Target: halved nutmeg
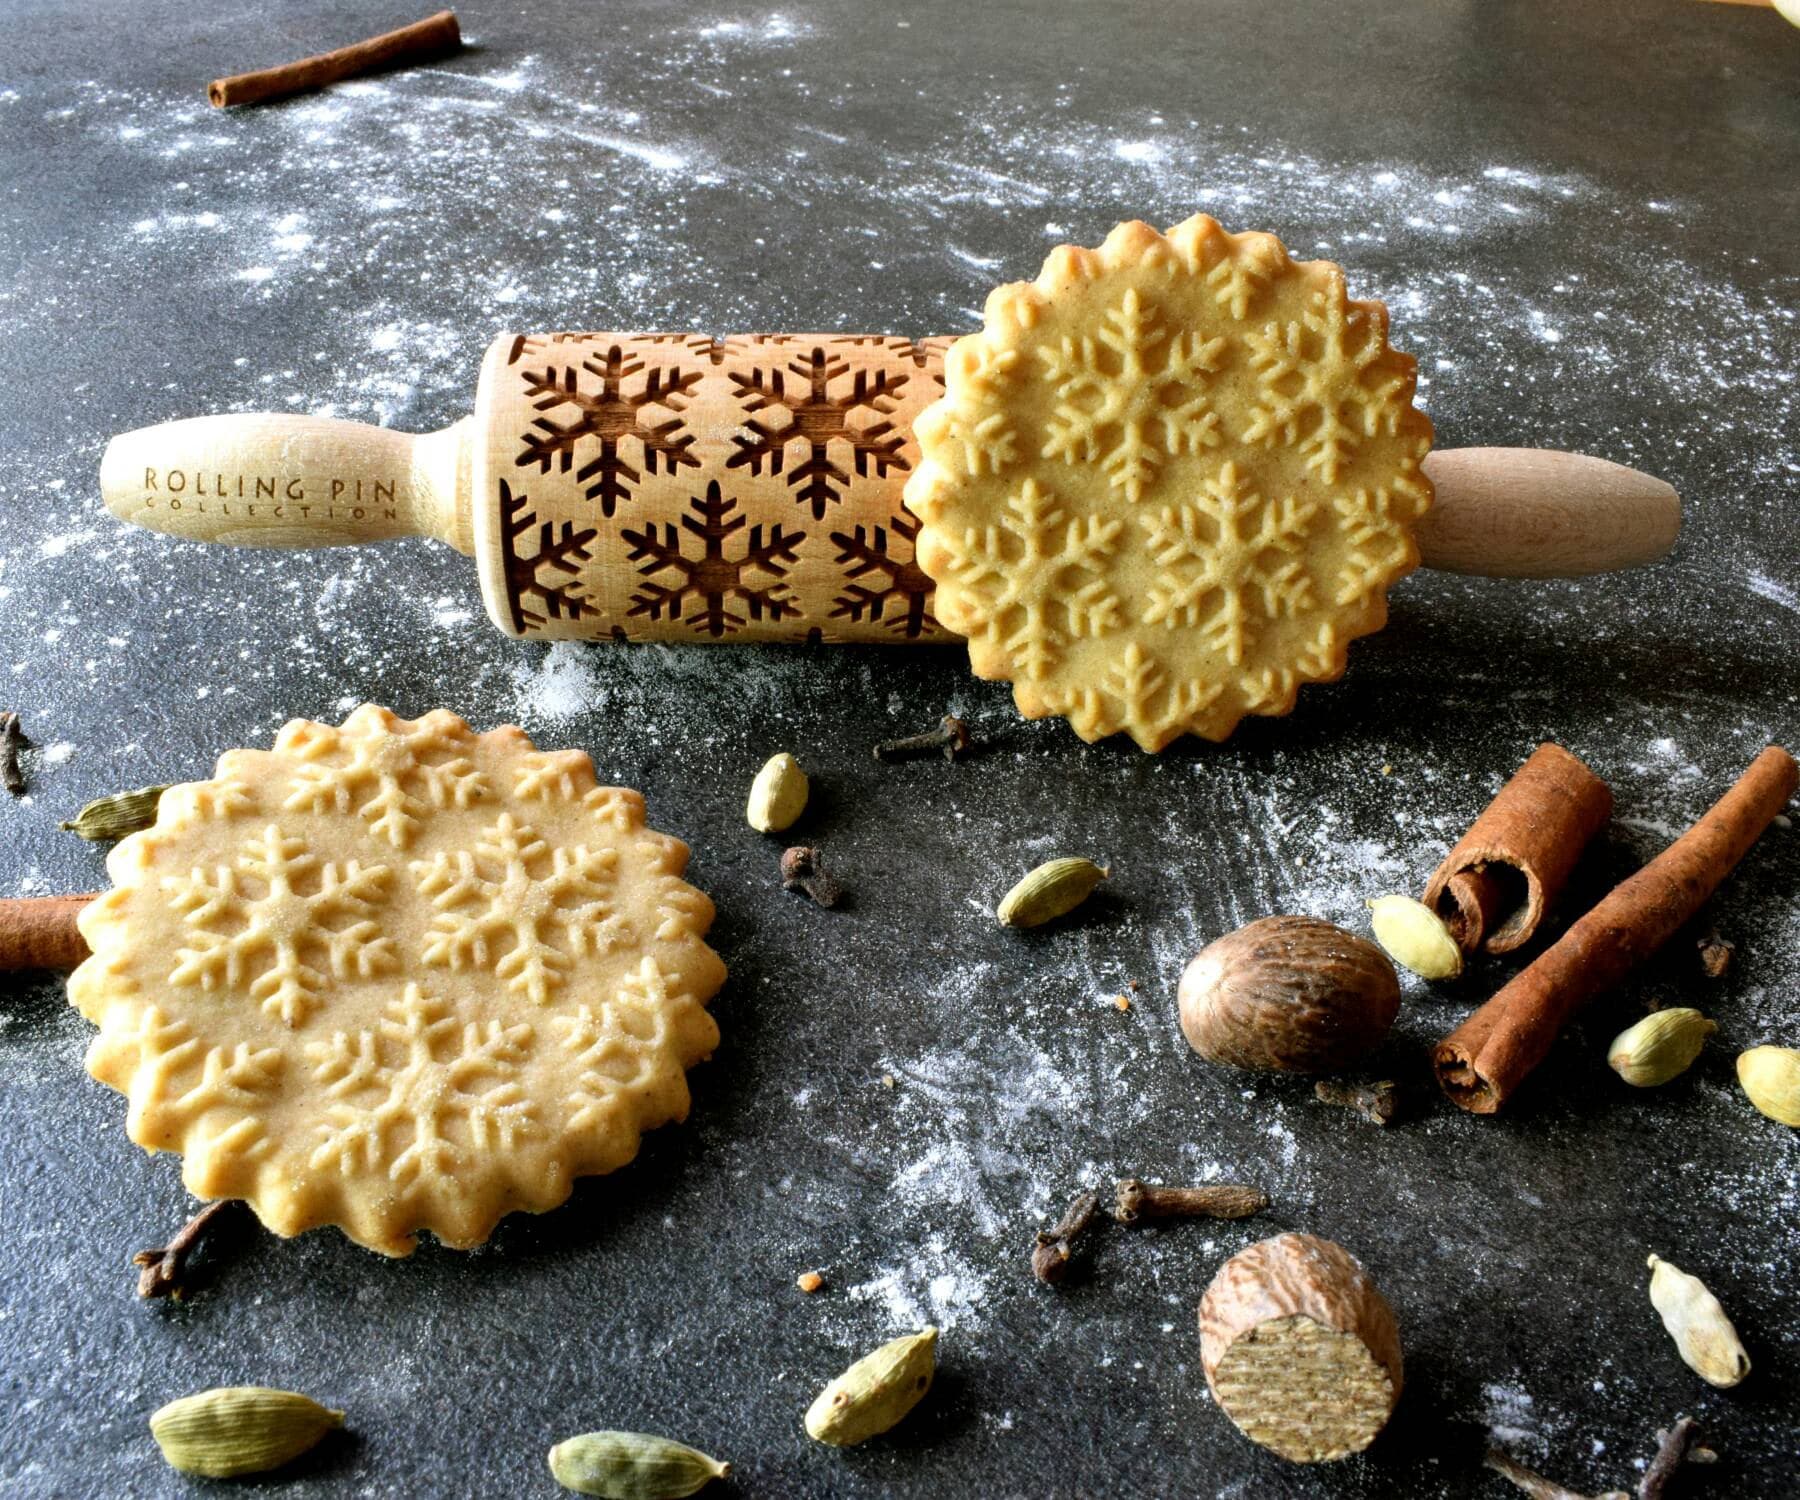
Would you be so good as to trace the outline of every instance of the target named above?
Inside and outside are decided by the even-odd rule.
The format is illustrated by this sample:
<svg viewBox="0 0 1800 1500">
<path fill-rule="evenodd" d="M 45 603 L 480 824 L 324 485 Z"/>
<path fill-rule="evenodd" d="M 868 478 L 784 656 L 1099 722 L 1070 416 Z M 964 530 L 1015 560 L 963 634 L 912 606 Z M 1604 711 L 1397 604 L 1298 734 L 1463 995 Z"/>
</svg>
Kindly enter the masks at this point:
<svg viewBox="0 0 1800 1500">
<path fill-rule="evenodd" d="M 1392 1310 L 1356 1259 L 1337 1244 L 1309 1234 L 1286 1233 L 1251 1245 L 1224 1263 L 1198 1306 L 1203 1372 L 1216 1401 L 1246 1436 L 1293 1462 L 1316 1462 L 1340 1458 L 1365 1449 L 1386 1423 L 1398 1399 L 1403 1380 L 1400 1337 Z"/>
<path fill-rule="evenodd" d="M 1181 1027 L 1193 1050 L 1209 1060 L 1244 1068 L 1310 1073 L 1336 1071 L 1368 1052 L 1384 1038 L 1399 1011 L 1399 982 L 1392 964 L 1375 945 L 1316 917 L 1280 915 L 1258 920 L 1209 944 L 1186 966 L 1178 990 Z"/>
</svg>

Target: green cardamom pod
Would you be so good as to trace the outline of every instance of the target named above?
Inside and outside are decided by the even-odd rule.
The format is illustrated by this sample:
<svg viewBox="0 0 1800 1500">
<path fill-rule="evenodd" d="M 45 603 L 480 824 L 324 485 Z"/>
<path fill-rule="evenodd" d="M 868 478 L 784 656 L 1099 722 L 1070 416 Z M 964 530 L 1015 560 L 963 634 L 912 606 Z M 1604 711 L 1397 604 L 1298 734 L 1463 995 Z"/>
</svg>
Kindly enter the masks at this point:
<svg viewBox="0 0 1800 1500">
<path fill-rule="evenodd" d="M 1751 1362 L 1729 1317 L 1715 1295 L 1699 1279 L 1651 1253 L 1646 1261 L 1652 1271 L 1648 1294 L 1684 1362 L 1713 1386 L 1726 1389 L 1740 1383 L 1750 1371 Z"/>
<path fill-rule="evenodd" d="M 344 1412 L 324 1407 L 302 1394 L 251 1386 L 216 1388 L 170 1402 L 150 1416 L 150 1429 L 167 1462 L 181 1472 L 219 1478 L 264 1471 L 284 1465 L 312 1448 L 329 1431 L 343 1424 Z"/>
<path fill-rule="evenodd" d="M 571 1492 L 615 1500 L 683 1500 L 714 1480 L 728 1477 L 732 1467 L 690 1447 L 656 1435 L 622 1431 L 597 1431 L 570 1438 L 549 1449 L 549 1466 L 556 1481 Z"/>
<path fill-rule="evenodd" d="M 1001 925 L 1018 928 L 1036 927 L 1064 915 L 1081 904 L 1111 871 L 1083 858 L 1061 858 L 1038 866 L 1021 879 L 999 903 L 995 913 Z"/>
<path fill-rule="evenodd" d="M 1417 900 L 1399 895 L 1386 895 L 1366 902 L 1371 912 L 1371 926 L 1379 944 L 1393 960 L 1426 980 L 1444 980 L 1460 975 L 1465 957 L 1441 916 Z"/>
<path fill-rule="evenodd" d="M 928 1327 L 916 1333 L 894 1340 L 853 1364 L 824 1388 L 805 1414 L 805 1430 L 814 1440 L 835 1446 L 852 1446 L 891 1429 L 917 1405 L 931 1385 L 935 1368 L 936 1327 Z"/>
<path fill-rule="evenodd" d="M 74 819 L 60 823 L 59 827 L 89 841 L 111 841 L 153 826 L 160 797 L 168 789 L 166 785 L 156 785 L 116 794 L 90 802 L 83 806 Z"/>
<path fill-rule="evenodd" d="M 777 832 L 785 830 L 798 820 L 805 808 L 809 793 L 809 778 L 793 755 L 783 752 L 770 758 L 754 778 L 747 802 L 746 815 L 749 826 L 760 832 Z"/>
<path fill-rule="evenodd" d="M 1800 1050 L 1772 1045 L 1763 1045 L 1744 1051 L 1737 1060 L 1736 1069 L 1742 1089 L 1755 1107 L 1766 1116 L 1786 1125 L 1800 1127 Z"/>
<path fill-rule="evenodd" d="M 1615 1037 L 1608 1050 L 1608 1064 L 1628 1083 L 1638 1087 L 1653 1087 L 1665 1084 L 1687 1069 L 1699 1055 L 1707 1037 L 1715 1030 L 1717 1024 L 1693 1008 L 1673 1007 L 1653 1012 Z"/>
</svg>

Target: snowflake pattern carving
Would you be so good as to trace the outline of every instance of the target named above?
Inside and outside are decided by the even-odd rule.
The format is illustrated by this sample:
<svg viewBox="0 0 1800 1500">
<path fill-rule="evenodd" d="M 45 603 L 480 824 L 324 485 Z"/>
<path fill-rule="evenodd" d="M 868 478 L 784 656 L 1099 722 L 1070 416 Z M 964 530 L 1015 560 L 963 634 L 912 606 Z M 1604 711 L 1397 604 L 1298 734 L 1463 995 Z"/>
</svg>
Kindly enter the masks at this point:
<svg viewBox="0 0 1800 1500">
<path fill-rule="evenodd" d="M 691 452 L 696 437 L 685 430 L 681 414 L 701 375 L 697 370 L 651 368 L 616 340 L 577 365 L 549 366 L 524 376 L 526 397 L 540 414 L 571 406 L 575 414 L 568 422 L 540 415 L 525 436 L 515 464 L 544 472 L 570 473 L 577 452 L 592 449 L 592 454 L 573 475 L 588 499 L 598 501 L 603 516 L 610 519 L 644 476 L 700 465 Z M 662 421 L 652 420 L 646 409 L 659 406 L 673 414 Z M 642 385 L 633 392 L 625 388 L 642 374 Z M 627 458 L 635 451 L 641 470 Z"/>
<path fill-rule="evenodd" d="M 184 1182 L 200 1196 L 242 1196 L 281 1235 L 331 1223 L 382 1254 L 407 1254 L 422 1229 L 457 1247 L 480 1243 L 505 1212 L 554 1208 L 577 1175 L 614 1170 L 635 1155 L 640 1132 L 686 1114 L 686 1072 L 718 1043 L 706 1006 L 724 970 L 704 941 L 712 903 L 682 879 L 686 847 L 645 827 L 642 797 L 598 782 L 585 752 L 536 749 L 516 727 L 479 734 L 441 710 L 412 722 L 368 706 L 337 727 L 295 721 L 268 751 L 230 751 L 213 781 L 172 787 L 160 801 L 156 825 L 119 843 L 109 864 L 116 884 L 80 918 L 93 956 L 70 978 L 70 999 L 100 1028 L 88 1052 L 90 1072 L 129 1096 L 128 1133 L 145 1147 L 182 1153 Z M 419 782 L 405 858 L 392 858 L 387 826 L 363 810 L 378 778 L 288 806 L 301 769 L 357 763 L 351 742 L 370 740 L 361 764 L 398 764 L 410 746 L 483 788 L 480 798 L 430 797 Z M 572 1054 L 563 1034 L 586 1014 L 605 1029 L 605 1057 Z M 598 1108 L 594 1075 L 635 1079 Z"/>
<path fill-rule="evenodd" d="M 738 631 L 751 621 L 777 621 L 800 612 L 782 577 L 798 560 L 798 549 L 807 533 L 787 531 L 782 524 L 751 526 L 740 550 L 735 539 L 748 523 L 737 511 L 738 499 L 724 497 L 717 480 L 709 482 L 705 495 L 690 498 L 690 514 L 679 525 L 663 522 L 660 537 L 656 525 L 621 532 L 631 549 L 627 558 L 647 580 L 633 593 L 628 615 L 652 620 L 687 620 L 695 632 L 716 638 Z M 699 554 L 689 557 L 682 532 L 699 539 Z M 657 581 L 657 574 L 675 574 L 671 582 Z M 766 580 L 759 585 L 752 580 L 760 574 Z M 728 556 L 727 543 L 739 556 Z"/>
<path fill-rule="evenodd" d="M 573 621 L 596 612 L 591 602 L 584 597 L 580 580 L 581 565 L 590 561 L 597 528 L 579 528 L 571 521 L 538 521 L 526 493 L 515 494 L 505 480 L 499 481 L 499 523 L 503 584 L 514 633 L 522 634 L 555 621 Z M 522 554 L 517 544 L 537 526 L 536 546 L 529 555 Z"/>
<path fill-rule="evenodd" d="M 897 397 L 913 377 L 885 368 L 857 369 L 823 342 L 784 363 L 730 372 L 744 413 L 744 431 L 733 438 L 735 450 L 727 461 L 727 470 L 746 466 L 752 475 L 785 473 L 799 503 L 810 507 L 814 521 L 823 520 L 830 506 L 841 502 L 853 475 L 884 477 L 892 471 L 907 472 L 912 466 L 902 451 L 907 436 L 891 419 Z M 833 453 L 846 457 L 851 467 L 847 470 Z M 765 414 L 781 413 L 786 419 L 778 422 Z M 771 354 L 789 346 L 774 344 Z M 790 448 L 802 454 L 795 462 Z"/>
<path fill-rule="evenodd" d="M 1349 643 L 1386 622 L 1386 588 L 1418 563 L 1411 528 L 1432 502 L 1421 464 L 1430 444 L 1430 423 L 1412 407 L 1415 363 L 1387 346 L 1385 309 L 1346 297 L 1341 270 L 1325 262 L 1294 263 L 1271 235 L 1227 234 L 1203 214 L 1162 235 L 1146 224 L 1121 224 L 1098 250 L 1059 247 L 1035 282 L 1001 288 L 988 299 L 982 331 L 958 342 L 945 358 L 946 394 L 914 423 L 922 461 L 904 489 L 907 506 L 922 520 L 916 556 L 938 587 L 938 617 L 967 634 L 977 675 L 1010 681 L 1027 717 L 1063 714 L 1086 740 L 1124 731 L 1153 752 L 1184 733 L 1223 740 L 1246 713 L 1287 713 L 1301 685 L 1341 675 Z M 1025 496 L 1054 497 L 1056 546 L 1021 533 Z M 1064 545 L 1115 525 L 1106 547 L 1077 557 Z"/>
<path fill-rule="evenodd" d="M 934 583 L 917 563 L 914 547 L 920 524 L 910 517 L 896 516 L 890 525 L 858 526 L 851 533 L 833 532 L 830 537 L 839 549 L 836 562 L 845 569 L 843 589 L 833 604 L 831 619 L 882 621 L 896 636 L 915 640 L 938 624 L 930 612 Z M 907 555 L 899 553 L 904 543 Z"/>
<path fill-rule="evenodd" d="M 868 335 L 582 334 L 504 335 L 485 360 L 470 480 L 483 499 L 469 520 L 489 617 L 509 635 L 541 639 L 940 641 L 950 638 L 933 609 L 934 583 L 918 568 L 911 538 L 916 523 L 899 503 L 899 486 L 918 459 L 912 421 L 944 388 L 943 354 L 954 340 Z M 539 411 L 575 371 L 584 392 L 594 395 L 591 369 L 613 357 L 642 372 L 623 381 L 622 394 L 635 397 L 652 369 L 697 377 L 679 393 L 683 463 L 660 461 L 652 474 L 628 443 L 625 457 L 644 472 L 610 518 L 589 499 L 575 472 L 594 451 L 574 446 L 566 470 L 541 423 L 567 424 L 567 410 Z M 693 528 L 706 526 L 707 482 L 720 481 L 718 528 L 732 531 L 709 559 Z M 784 543 L 734 579 L 732 569 L 753 526 Z M 548 460 L 528 479 L 514 462 L 521 453 Z M 970 440 L 1004 449 L 1009 437 L 989 430 Z M 678 559 L 696 569 L 698 588 L 683 588 Z M 644 420 L 667 415 L 658 405 Z"/>
</svg>

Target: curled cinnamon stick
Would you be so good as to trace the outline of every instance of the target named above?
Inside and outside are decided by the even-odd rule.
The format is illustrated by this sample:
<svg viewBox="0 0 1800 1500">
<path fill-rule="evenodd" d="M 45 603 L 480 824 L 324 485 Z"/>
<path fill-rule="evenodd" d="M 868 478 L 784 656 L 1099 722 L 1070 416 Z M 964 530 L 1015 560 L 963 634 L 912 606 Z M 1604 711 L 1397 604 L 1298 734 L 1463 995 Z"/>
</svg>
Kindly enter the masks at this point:
<svg viewBox="0 0 1800 1500">
<path fill-rule="evenodd" d="M 1567 881 L 1585 847 L 1607 822 L 1612 810 L 1612 791 L 1581 760 L 1553 743 L 1542 744 L 1506 784 L 1430 878 L 1423 900 L 1444 920 L 1454 939 L 1466 952 L 1506 953 L 1528 941 Z"/>
<path fill-rule="evenodd" d="M 1734 867 L 1793 794 L 1800 779 L 1800 768 L 1787 750 L 1772 746 L 1761 753 L 1735 785 L 1692 827 L 1641 870 L 1624 881 L 1436 1047 L 1433 1060 L 1440 1083 L 1454 1103 L 1475 1113 L 1494 1113 L 1544 1057 L 1570 1015 L 1583 1003 L 1612 986 L 1688 921 Z"/>
<path fill-rule="evenodd" d="M 425 61 L 457 51 L 461 45 L 460 29 L 454 11 L 445 10 L 413 24 L 351 45 L 273 68 L 216 79 L 208 86 L 209 103 L 218 108 L 253 104 L 281 98 L 374 70 Z"/>
<path fill-rule="evenodd" d="M 89 956 L 89 950 L 75 923 L 80 911 L 97 896 L 97 892 L 73 895 L 0 899 L 0 971 L 35 969 L 71 971 Z"/>
</svg>

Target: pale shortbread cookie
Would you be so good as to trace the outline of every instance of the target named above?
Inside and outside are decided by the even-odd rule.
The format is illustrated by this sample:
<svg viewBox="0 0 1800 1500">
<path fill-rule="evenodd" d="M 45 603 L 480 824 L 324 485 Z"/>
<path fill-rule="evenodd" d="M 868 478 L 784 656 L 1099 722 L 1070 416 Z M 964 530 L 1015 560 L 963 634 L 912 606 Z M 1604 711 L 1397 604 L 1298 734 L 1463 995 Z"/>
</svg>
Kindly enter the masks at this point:
<svg viewBox="0 0 1800 1500">
<path fill-rule="evenodd" d="M 107 862 L 116 887 L 84 910 L 79 926 L 94 955 L 70 978 L 70 998 L 100 1029 L 87 1054 L 91 1074 L 129 1096 L 128 1134 L 147 1149 L 181 1152 L 185 1185 L 200 1198 L 241 1197 L 279 1235 L 331 1224 L 385 1255 L 408 1254 L 422 1229 L 457 1248 L 482 1243 L 503 1214 L 562 1204 L 576 1176 L 612 1171 L 636 1155 L 641 1131 L 687 1115 L 686 1069 L 710 1055 L 720 1036 L 704 1006 L 724 981 L 725 967 L 704 941 L 713 903 L 680 878 L 689 853 L 681 842 L 646 828 L 637 792 L 599 786 L 585 751 L 539 752 L 516 726 L 476 735 L 460 717 L 437 710 L 411 723 L 366 705 L 337 727 L 297 719 L 283 727 L 271 752 L 237 750 L 220 757 L 213 780 L 170 788 L 152 828 L 121 841 Z"/>
<path fill-rule="evenodd" d="M 1383 305 L 1347 299 L 1341 269 L 1328 261 L 1294 262 L 1272 235 L 1226 233 L 1202 214 L 1162 235 L 1144 223 L 1121 224 L 1098 250 L 1058 247 L 1035 282 L 1001 286 L 987 298 L 983 329 L 958 341 L 946 356 L 946 394 L 914 424 L 924 459 L 904 490 L 907 506 L 923 521 L 916 558 L 937 585 L 937 617 L 967 638 L 976 674 L 1010 681 L 1025 716 L 1065 715 L 1088 741 L 1123 731 L 1154 752 L 1185 732 L 1223 740 L 1245 714 L 1286 714 L 1301 683 L 1341 676 L 1348 643 L 1386 623 L 1386 588 L 1419 561 L 1411 529 L 1433 498 L 1420 464 L 1431 444 L 1430 422 L 1412 407 L 1416 362 L 1388 347 Z"/>
</svg>

